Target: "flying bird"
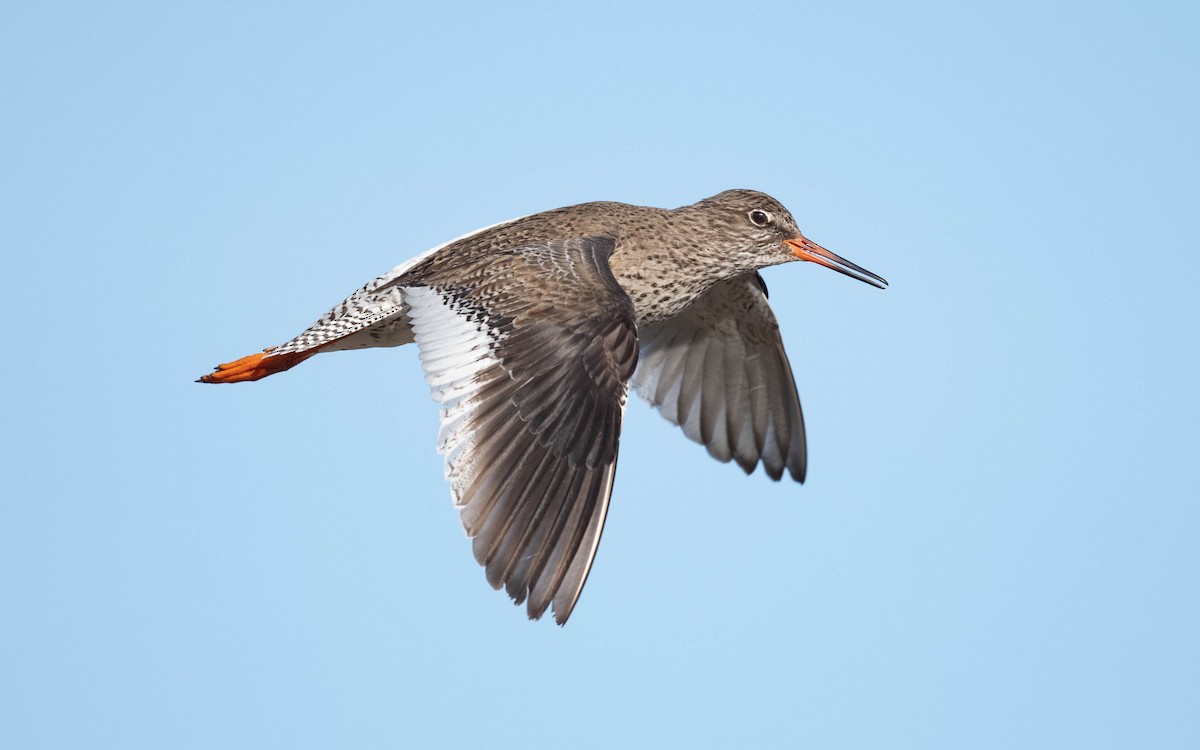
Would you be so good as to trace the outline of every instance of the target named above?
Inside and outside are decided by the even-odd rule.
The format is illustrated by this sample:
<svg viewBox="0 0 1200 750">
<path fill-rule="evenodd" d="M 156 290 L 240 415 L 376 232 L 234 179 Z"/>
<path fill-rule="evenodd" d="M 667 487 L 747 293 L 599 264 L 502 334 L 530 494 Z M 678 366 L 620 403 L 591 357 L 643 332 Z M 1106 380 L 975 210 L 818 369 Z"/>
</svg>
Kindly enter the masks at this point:
<svg viewBox="0 0 1200 750">
<path fill-rule="evenodd" d="M 318 353 L 416 343 L 434 401 L 442 405 L 438 443 L 455 506 L 490 585 L 505 590 L 535 620 L 551 608 L 558 624 L 566 622 L 577 602 L 596 553 L 610 499 L 628 386 L 721 462 L 733 461 L 750 474 L 760 462 L 769 478 L 805 481 L 806 443 L 800 400 L 759 269 L 797 260 L 810 261 L 883 289 L 887 281 L 808 240 L 784 205 L 760 191 L 731 190 L 674 210 L 598 201 L 556 209 L 486 227 L 432 249 L 367 283 L 290 341 L 219 366 L 199 382 L 228 383 L 256 380 L 288 369 Z"/>
</svg>

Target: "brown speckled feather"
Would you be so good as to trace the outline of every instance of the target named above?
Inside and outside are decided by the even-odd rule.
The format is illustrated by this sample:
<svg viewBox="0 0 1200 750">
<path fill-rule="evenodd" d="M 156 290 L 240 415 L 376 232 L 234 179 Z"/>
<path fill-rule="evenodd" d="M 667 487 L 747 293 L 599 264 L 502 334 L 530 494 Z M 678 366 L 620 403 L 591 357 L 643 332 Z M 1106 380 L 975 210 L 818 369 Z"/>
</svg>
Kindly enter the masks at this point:
<svg viewBox="0 0 1200 750">
<path fill-rule="evenodd" d="M 517 602 L 527 601 L 528 616 L 538 618 L 552 604 L 557 622 L 565 622 L 577 600 L 594 557 L 611 491 L 628 380 L 636 366 L 637 344 L 632 305 L 613 277 L 607 261 L 616 243 L 610 238 L 583 238 L 515 248 L 507 253 L 484 255 L 452 268 L 434 267 L 415 275 L 422 283 L 403 286 L 415 335 L 435 400 L 443 405 L 439 449 L 446 454 L 446 474 L 476 556 L 493 587 L 503 586 Z M 529 288 L 535 279 L 542 289 Z"/>
</svg>

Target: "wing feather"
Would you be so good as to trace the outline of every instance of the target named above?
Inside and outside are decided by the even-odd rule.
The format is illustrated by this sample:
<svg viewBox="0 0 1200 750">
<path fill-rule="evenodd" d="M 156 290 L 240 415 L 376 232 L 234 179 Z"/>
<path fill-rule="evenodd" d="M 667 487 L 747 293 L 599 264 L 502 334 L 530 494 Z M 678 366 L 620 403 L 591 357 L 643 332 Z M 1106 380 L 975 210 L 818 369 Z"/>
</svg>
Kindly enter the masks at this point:
<svg viewBox="0 0 1200 750">
<path fill-rule="evenodd" d="M 754 272 L 719 283 L 675 318 L 643 327 L 639 332 L 641 350 L 640 361 L 632 382 L 636 390 L 669 421 L 680 426 L 687 437 L 705 446 L 713 457 L 723 462 L 734 461 L 749 474 L 760 462 L 768 476 L 778 481 L 786 470 L 796 481 L 803 482 L 806 470 L 806 449 L 803 418 L 793 374 L 765 294 L 765 286 Z"/>
<path fill-rule="evenodd" d="M 564 623 L 573 610 L 594 558 L 611 492 L 627 386 L 636 366 L 638 350 L 631 303 L 606 265 L 615 243 L 605 237 L 539 244 L 481 258 L 441 276 L 436 267 L 401 288 L 432 395 L 443 407 L 438 445 L 445 458 L 452 496 L 476 556 L 493 588 L 502 588 L 535 619 L 552 607 L 557 622 Z"/>
</svg>

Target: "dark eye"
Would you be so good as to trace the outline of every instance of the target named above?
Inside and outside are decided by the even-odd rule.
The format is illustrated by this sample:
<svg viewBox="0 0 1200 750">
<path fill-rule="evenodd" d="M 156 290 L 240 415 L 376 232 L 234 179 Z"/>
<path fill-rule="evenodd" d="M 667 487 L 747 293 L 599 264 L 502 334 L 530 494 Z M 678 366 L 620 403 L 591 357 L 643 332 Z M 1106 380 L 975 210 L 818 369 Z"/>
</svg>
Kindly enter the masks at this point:
<svg viewBox="0 0 1200 750">
<path fill-rule="evenodd" d="M 753 225 L 760 227 L 764 227 L 773 221 L 773 216 L 768 212 L 756 209 L 749 212 L 748 216 Z"/>
</svg>

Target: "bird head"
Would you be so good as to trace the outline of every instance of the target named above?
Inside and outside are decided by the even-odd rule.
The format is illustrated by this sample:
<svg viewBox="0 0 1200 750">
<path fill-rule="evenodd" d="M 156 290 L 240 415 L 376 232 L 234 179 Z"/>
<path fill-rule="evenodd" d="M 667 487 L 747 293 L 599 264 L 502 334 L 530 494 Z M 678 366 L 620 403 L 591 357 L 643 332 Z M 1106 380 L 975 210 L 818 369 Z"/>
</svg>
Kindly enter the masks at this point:
<svg viewBox="0 0 1200 750">
<path fill-rule="evenodd" d="M 879 288 L 887 287 L 887 282 L 883 278 L 839 256 L 804 237 L 791 214 L 779 201 L 761 192 L 749 190 L 729 190 L 680 210 L 699 209 L 694 215 L 702 217 L 707 229 L 716 232 L 721 238 L 722 262 L 730 264 L 737 274 L 797 260 L 813 262 Z"/>
</svg>

